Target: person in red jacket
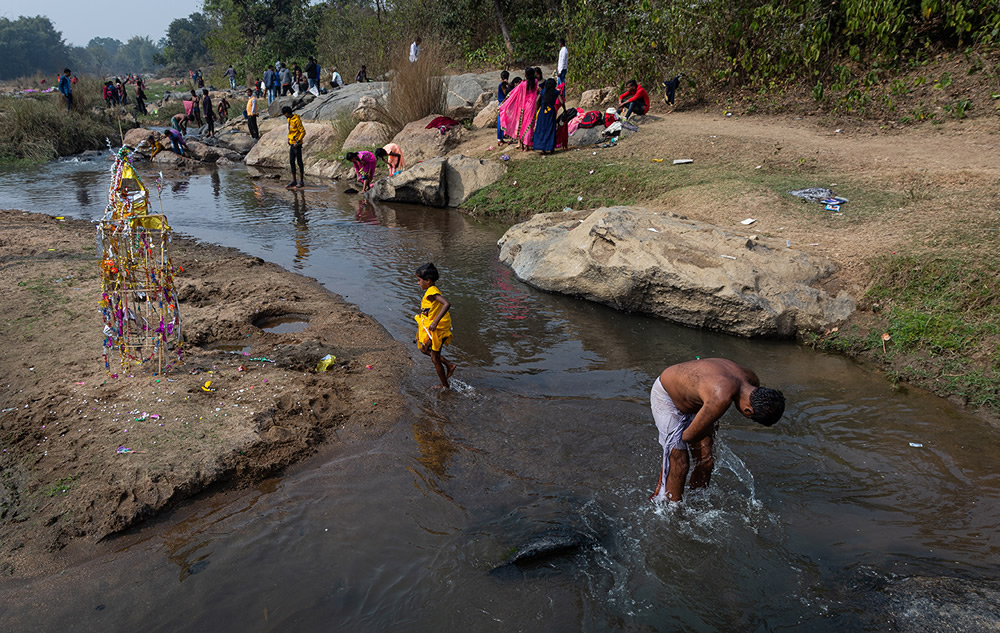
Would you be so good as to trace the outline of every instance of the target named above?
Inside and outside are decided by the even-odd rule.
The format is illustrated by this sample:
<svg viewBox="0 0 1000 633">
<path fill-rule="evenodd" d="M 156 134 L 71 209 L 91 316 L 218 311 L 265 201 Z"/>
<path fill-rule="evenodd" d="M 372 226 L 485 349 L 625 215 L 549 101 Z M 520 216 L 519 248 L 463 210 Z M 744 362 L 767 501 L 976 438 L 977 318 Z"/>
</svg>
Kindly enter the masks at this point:
<svg viewBox="0 0 1000 633">
<path fill-rule="evenodd" d="M 626 92 L 621 95 L 619 99 L 619 111 L 624 112 L 624 118 L 629 119 L 633 114 L 642 115 L 648 111 L 650 104 L 650 100 L 648 94 L 641 85 L 639 85 L 635 79 L 630 79 L 626 85 Z"/>
</svg>

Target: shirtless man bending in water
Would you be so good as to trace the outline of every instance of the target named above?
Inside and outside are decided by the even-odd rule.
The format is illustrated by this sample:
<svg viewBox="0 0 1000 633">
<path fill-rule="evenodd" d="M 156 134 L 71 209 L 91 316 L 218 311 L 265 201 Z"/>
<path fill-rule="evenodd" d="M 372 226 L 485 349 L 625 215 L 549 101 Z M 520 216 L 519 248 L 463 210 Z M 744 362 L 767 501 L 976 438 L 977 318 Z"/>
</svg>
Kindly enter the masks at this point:
<svg viewBox="0 0 1000 633">
<path fill-rule="evenodd" d="M 782 392 L 760 386 L 759 378 L 750 370 L 726 359 L 699 359 L 674 365 L 665 369 L 654 383 L 651 393 L 651 406 L 664 454 L 658 484 L 652 499 L 680 501 L 689 467 L 689 447 L 695 464 L 690 480 L 690 489 L 707 487 L 714 466 L 713 441 L 718 421 L 733 403 L 745 417 L 767 426 L 775 424 L 784 413 L 785 401 Z"/>
</svg>

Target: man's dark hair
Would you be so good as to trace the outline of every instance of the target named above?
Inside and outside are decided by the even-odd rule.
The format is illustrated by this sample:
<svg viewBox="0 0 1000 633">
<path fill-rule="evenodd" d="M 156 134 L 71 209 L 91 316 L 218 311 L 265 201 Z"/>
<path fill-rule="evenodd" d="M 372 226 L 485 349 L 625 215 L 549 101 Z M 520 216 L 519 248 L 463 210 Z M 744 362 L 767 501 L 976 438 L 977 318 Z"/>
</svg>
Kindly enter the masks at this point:
<svg viewBox="0 0 1000 633">
<path fill-rule="evenodd" d="M 765 426 L 771 426 L 777 422 L 783 414 L 785 407 L 785 399 L 783 395 L 780 391 L 764 387 L 758 387 L 750 393 L 749 402 L 753 412 L 750 418 L 755 421 Z"/>
<path fill-rule="evenodd" d="M 293 112 L 292 111 L 291 107 L 286 105 L 287 106 L 283 106 L 281 111 L 283 115 L 289 115 Z"/>
<path fill-rule="evenodd" d="M 424 280 L 430 281 L 433 283 L 439 279 L 439 275 L 438 271 L 433 263 L 426 263 L 418 268 L 416 271 L 416 276 Z"/>
<path fill-rule="evenodd" d="M 563 37 L 558 38 L 558 40 L 559 46 L 565 46 L 566 42 L 565 38 Z"/>
<path fill-rule="evenodd" d="M 202 94 L 204 95 L 208 95 L 208 90 L 207 88 L 203 88 L 202 90 Z"/>
<path fill-rule="evenodd" d="M 71 70 L 69 68 L 65 68 L 63 72 L 67 75 L 71 74 Z"/>
<path fill-rule="evenodd" d="M 638 84 L 636 79 L 631 79 L 626 83 L 626 87 L 633 87 L 637 88 Z"/>
<path fill-rule="evenodd" d="M 500 74 L 500 78 L 505 81 L 510 77 L 509 73 L 507 70 L 503 70 Z"/>
</svg>

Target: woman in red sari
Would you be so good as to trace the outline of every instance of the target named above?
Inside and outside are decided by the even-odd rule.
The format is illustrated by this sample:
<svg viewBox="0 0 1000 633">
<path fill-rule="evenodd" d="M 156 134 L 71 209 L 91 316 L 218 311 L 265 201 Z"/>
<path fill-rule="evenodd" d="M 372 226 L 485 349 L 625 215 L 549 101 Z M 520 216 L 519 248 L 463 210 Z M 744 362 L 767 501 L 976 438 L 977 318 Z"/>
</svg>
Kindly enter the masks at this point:
<svg viewBox="0 0 1000 633">
<path fill-rule="evenodd" d="M 537 82 L 533 68 L 525 68 L 525 80 L 515 87 L 500 106 L 498 113 L 502 127 L 508 136 L 514 137 L 519 140 L 519 148 L 523 151 L 531 148 L 534 128 L 538 90 Z"/>
</svg>

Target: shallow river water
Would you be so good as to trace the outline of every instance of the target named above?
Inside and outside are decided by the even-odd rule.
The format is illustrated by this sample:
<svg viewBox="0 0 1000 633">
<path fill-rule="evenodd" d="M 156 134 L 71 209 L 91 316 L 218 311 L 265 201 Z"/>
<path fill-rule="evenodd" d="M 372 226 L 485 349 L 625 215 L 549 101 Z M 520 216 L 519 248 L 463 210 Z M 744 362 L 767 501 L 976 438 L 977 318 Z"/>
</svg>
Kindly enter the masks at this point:
<svg viewBox="0 0 1000 633">
<path fill-rule="evenodd" d="M 501 227 L 479 223 L 453 211 L 364 205 L 332 190 L 291 193 L 234 169 L 166 177 L 162 206 L 176 232 L 243 250 L 316 279 L 378 319 L 398 341 L 410 342 L 420 293 L 412 271 L 427 260 L 441 269 L 440 287 L 452 304 L 457 390 L 437 395 L 432 365 L 421 354 L 403 387 L 410 413 L 379 440 L 310 462 L 245 494 L 208 497 L 147 528 L 120 550 L 52 577 L 0 584 L 0 629 L 52 631 L 609 631 L 875 631 L 851 592 L 872 575 L 933 575 L 992 578 L 999 572 L 1000 478 L 997 473 L 998 433 L 985 422 L 925 392 L 895 392 L 883 376 L 787 342 L 751 341 L 690 329 L 531 289 L 496 261 Z M 652 380 L 668 364 L 715 355 L 751 366 L 766 384 L 783 390 L 789 402 L 783 421 L 771 428 L 756 426 L 731 411 L 723 418 L 713 486 L 669 509 L 649 503 L 661 455 L 647 400 Z M 95 219 L 104 213 L 108 163 L 65 160 L 36 171 L 0 172 L 1 206 Z M 490 574 L 514 546 L 555 528 L 585 534 L 593 545 L 522 574 Z"/>
</svg>

